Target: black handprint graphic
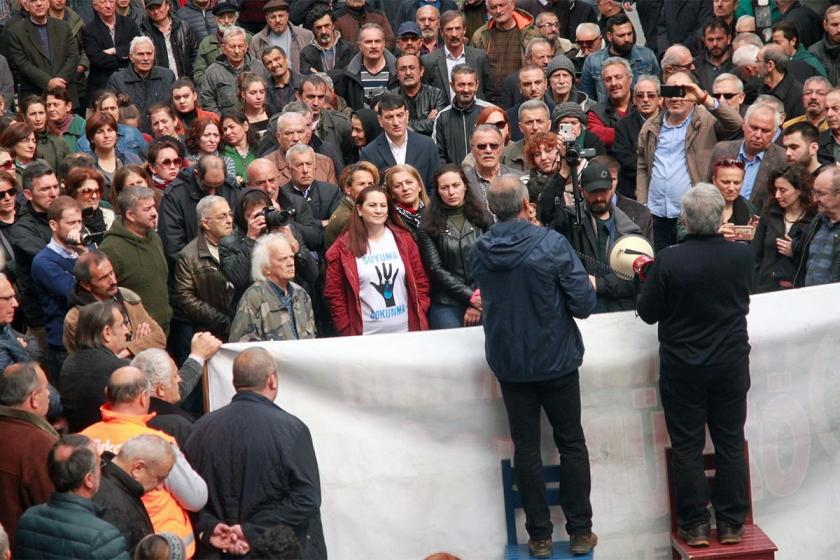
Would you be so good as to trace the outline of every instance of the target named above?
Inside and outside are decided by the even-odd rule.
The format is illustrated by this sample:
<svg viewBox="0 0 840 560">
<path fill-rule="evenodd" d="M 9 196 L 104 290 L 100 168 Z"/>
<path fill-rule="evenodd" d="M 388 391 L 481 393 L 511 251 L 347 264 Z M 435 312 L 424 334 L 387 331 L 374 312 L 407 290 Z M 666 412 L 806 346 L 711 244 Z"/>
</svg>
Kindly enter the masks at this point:
<svg viewBox="0 0 840 560">
<path fill-rule="evenodd" d="M 399 269 L 395 273 L 392 265 L 389 266 L 383 262 L 381 271 L 378 265 L 375 267 L 379 280 L 378 284 L 371 282 L 370 283 L 382 296 L 384 299 L 387 307 L 392 307 L 396 305 L 393 292 L 396 279 L 399 274 Z"/>
</svg>

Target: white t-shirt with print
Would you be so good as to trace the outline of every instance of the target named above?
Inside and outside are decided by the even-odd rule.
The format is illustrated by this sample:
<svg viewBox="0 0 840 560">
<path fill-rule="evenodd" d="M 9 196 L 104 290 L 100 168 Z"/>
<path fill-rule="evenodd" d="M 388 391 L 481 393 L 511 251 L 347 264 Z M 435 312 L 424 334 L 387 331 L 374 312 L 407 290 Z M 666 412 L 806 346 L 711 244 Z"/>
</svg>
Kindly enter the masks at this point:
<svg viewBox="0 0 840 560">
<path fill-rule="evenodd" d="M 367 254 L 356 259 L 357 269 L 359 273 L 361 309 L 364 335 L 383 333 L 408 332 L 407 291 L 405 277 L 405 267 L 398 250 L 393 233 L 387 227 L 383 236 L 379 241 L 369 240 Z"/>
</svg>

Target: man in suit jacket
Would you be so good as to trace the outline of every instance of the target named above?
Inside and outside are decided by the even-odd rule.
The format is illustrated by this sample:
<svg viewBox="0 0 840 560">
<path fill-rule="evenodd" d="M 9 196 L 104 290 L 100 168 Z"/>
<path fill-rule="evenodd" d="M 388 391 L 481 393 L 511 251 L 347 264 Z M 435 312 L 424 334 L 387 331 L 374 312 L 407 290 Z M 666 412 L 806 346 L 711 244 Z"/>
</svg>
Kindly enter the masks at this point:
<svg viewBox="0 0 840 560">
<path fill-rule="evenodd" d="M 380 96 L 377 110 L 383 133 L 362 149 L 360 155 L 360 160 L 369 161 L 382 171 L 398 164 L 409 164 L 416 168 L 422 178 L 428 192 L 431 188 L 433 175 L 441 164 L 436 146 L 430 138 L 408 130 L 409 115 L 405 101 L 400 95 L 390 92 Z"/>
<path fill-rule="evenodd" d="M 298 144 L 291 147 L 285 155 L 290 168 L 291 180 L 280 189 L 290 198 L 297 197 L 306 200 L 315 218 L 319 220 L 322 228 L 326 227 L 330 217 L 340 204 L 342 197 L 338 185 L 315 180 L 314 175 L 315 159 L 316 153 L 310 146 L 303 144 Z"/>
<path fill-rule="evenodd" d="M 748 199 L 756 209 L 762 209 L 767 199 L 767 184 L 771 173 L 786 164 L 785 149 L 773 143 L 773 139 L 782 117 L 777 111 L 768 105 L 751 105 L 747 111 L 743 126 L 744 139 L 721 142 L 716 145 L 712 154 L 712 162 L 727 158 L 734 158 L 743 161 L 745 165 L 745 179 L 740 194 Z"/>
<path fill-rule="evenodd" d="M 75 107 L 78 103 L 78 94 L 75 85 L 77 67 L 80 59 L 79 49 L 70 27 L 65 21 L 48 17 L 49 0 L 30 0 L 29 5 L 29 16 L 14 23 L 7 34 L 8 48 L 12 64 L 16 68 L 20 86 L 20 98 L 30 94 L 42 95 L 46 89 L 54 87 L 65 87 Z"/>
<path fill-rule="evenodd" d="M 134 20 L 129 17 L 116 14 L 115 9 L 115 4 L 106 0 L 93 0 L 93 7 L 96 15 L 85 27 L 83 31 L 83 41 L 85 50 L 90 62 L 88 81 L 88 99 L 92 98 L 94 92 L 105 87 L 110 75 L 117 70 L 128 67 L 129 63 L 129 48 L 131 40 L 141 34 Z M 109 29 L 114 29 L 113 36 Z"/>
<path fill-rule="evenodd" d="M 292 176 L 290 166 L 286 159 L 285 154 L 293 145 L 305 143 L 309 135 L 305 117 L 297 112 L 282 113 L 277 120 L 277 128 L 276 137 L 279 145 L 278 149 L 267 154 L 263 157 L 274 162 L 278 170 L 281 185 L 290 181 Z M 335 168 L 333 161 L 329 157 L 316 153 L 313 173 L 315 180 L 329 183 L 337 184 Z"/>
<path fill-rule="evenodd" d="M 451 82 L 451 69 L 462 63 L 466 63 L 477 70 L 478 82 L 478 89 L 476 96 L 481 99 L 487 100 L 485 89 L 490 83 L 490 66 L 486 54 L 483 50 L 467 46 L 465 42 L 466 26 L 464 16 L 461 12 L 453 11 L 447 11 L 441 15 L 441 27 L 444 38 L 444 47 L 421 57 L 424 70 L 423 82 L 438 88 L 446 94 L 448 102 L 452 102 L 453 93 L 450 86 Z"/>
</svg>

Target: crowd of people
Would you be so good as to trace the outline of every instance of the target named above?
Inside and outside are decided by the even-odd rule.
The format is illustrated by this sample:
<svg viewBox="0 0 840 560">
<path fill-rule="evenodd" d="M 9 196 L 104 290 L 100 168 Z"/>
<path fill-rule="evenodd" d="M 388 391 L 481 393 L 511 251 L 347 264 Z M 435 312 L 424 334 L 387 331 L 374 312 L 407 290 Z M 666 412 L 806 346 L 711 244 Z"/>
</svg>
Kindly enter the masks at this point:
<svg viewBox="0 0 840 560">
<path fill-rule="evenodd" d="M 32 442 L 0 458 L 0 520 L 18 557 L 38 556 L 73 532 L 80 557 L 173 558 L 223 553 L 259 557 L 327 557 L 320 525 L 318 469 L 307 428 L 272 404 L 278 376 L 265 354 L 244 352 L 233 368 L 237 396 L 231 406 L 205 416 L 201 369 L 223 343 L 391 333 L 483 325 L 488 328 L 488 300 L 477 274 L 512 262 L 479 265 L 474 249 L 492 238 L 515 254 L 524 242 L 505 221 L 518 220 L 558 234 L 571 245 L 568 256 L 555 238 L 532 242 L 581 263 L 595 300 L 568 312 L 575 316 L 635 308 L 639 286 L 608 266 L 610 249 L 621 235 L 643 235 L 658 253 L 698 235 L 680 218 L 685 195 L 707 182 L 723 197 L 722 219 L 713 234 L 739 247 L 733 254 L 748 261 L 748 292 L 758 293 L 840 282 L 840 4 L 833 0 L 770 0 L 769 6 L 746 0 L 344 0 L 0 0 L 0 257 L 0 437 Z M 587 496 L 566 527 L 583 553 L 595 545 Z M 255 470 L 262 460 L 285 465 L 269 481 L 271 508 L 240 483 L 264 477 Z M 214 455 L 212 440 L 232 431 L 243 444 L 241 464 Z M 532 554 L 543 555 L 550 522 L 529 512 Z M 259 434 L 250 429 L 260 416 L 285 428 Z M 280 455 L 252 449 L 273 440 Z"/>
</svg>

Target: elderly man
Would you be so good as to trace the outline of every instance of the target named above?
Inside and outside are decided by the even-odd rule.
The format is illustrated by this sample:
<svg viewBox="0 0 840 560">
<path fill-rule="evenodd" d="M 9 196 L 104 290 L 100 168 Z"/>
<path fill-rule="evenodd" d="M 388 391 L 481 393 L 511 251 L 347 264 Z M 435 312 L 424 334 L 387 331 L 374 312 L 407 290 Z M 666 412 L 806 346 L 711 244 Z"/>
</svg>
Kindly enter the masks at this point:
<svg viewBox="0 0 840 560">
<path fill-rule="evenodd" d="M 10 545 L 14 548 L 16 528 L 21 515 L 30 507 L 47 501 L 54 489 L 47 472 L 47 457 L 52 446 L 58 439 L 58 434 L 46 420 L 49 403 L 49 388 L 45 373 L 36 362 L 22 362 L 9 365 L 0 372 L 0 437 L 7 443 L 6 448 L 0 456 L 0 524 L 9 531 Z"/>
<path fill-rule="evenodd" d="M 114 371 L 109 378 L 105 390 L 106 403 L 100 407 L 102 420 L 80 432 L 91 439 L 101 452 L 106 451 L 118 453 L 122 445 L 134 436 L 149 434 L 161 437 L 167 441 L 175 456 L 174 467 L 165 478 L 159 479 L 157 485 L 141 498 L 156 532 L 172 532 L 182 539 L 189 557 L 195 554 L 195 544 L 192 527 L 187 511 L 198 512 L 207 502 L 207 487 L 204 481 L 194 470 L 178 448 L 174 439 L 165 433 L 147 426 L 150 395 L 150 384 L 144 372 L 134 367 L 126 366 Z"/>
<path fill-rule="evenodd" d="M 254 59 L 259 59 L 267 46 L 272 45 L 280 46 L 289 58 L 289 65 L 295 72 L 300 72 L 301 51 L 312 42 L 314 37 L 312 32 L 304 28 L 289 23 L 289 2 L 285 0 L 270 0 L 263 5 L 266 21 L 266 26 L 250 40 L 249 52 Z"/>
<path fill-rule="evenodd" d="M 724 158 L 736 158 L 745 163 L 745 176 L 740 195 L 749 200 L 755 208 L 763 208 L 768 196 L 766 187 L 771 173 L 786 164 L 785 150 L 772 141 L 781 123 L 781 117 L 776 109 L 766 104 L 756 104 L 748 108 L 743 123 L 744 139 L 716 143 L 710 160 L 714 162 Z"/>
<path fill-rule="evenodd" d="M 289 164 L 290 174 L 290 181 L 281 187 L 281 191 L 289 198 L 300 198 L 308 204 L 314 217 L 321 222 L 321 226 L 325 227 L 331 214 L 339 206 L 341 199 L 341 194 L 336 184 L 319 181 L 314 178 L 315 152 L 310 146 L 302 144 L 295 144 L 286 153 L 286 158 Z"/>
<path fill-rule="evenodd" d="M 817 127 L 820 131 L 824 131 L 828 129 L 828 124 L 826 120 L 826 98 L 828 93 L 832 88 L 828 80 L 821 76 L 814 76 L 806 80 L 803 85 L 802 96 L 802 104 L 804 108 L 804 114 L 795 118 L 789 119 L 784 123 L 783 127 L 787 127 L 798 122 L 807 121 Z"/>
<path fill-rule="evenodd" d="M 9 55 L 9 61 L 15 69 L 20 98 L 30 94 L 41 95 L 48 89 L 54 87 L 65 87 L 74 105 L 78 105 L 79 95 L 76 89 L 77 68 L 80 61 L 79 46 L 69 24 L 65 21 L 49 17 L 49 0 L 28 0 L 28 16 L 12 23 L 4 36 L 8 44 L 3 48 Z"/>
<path fill-rule="evenodd" d="M 105 87 L 108 80 L 113 73 L 129 66 L 129 46 L 132 40 L 141 34 L 135 21 L 129 17 L 117 14 L 114 0 L 92 0 L 92 4 L 95 14 L 93 19 L 87 23 L 83 31 L 84 48 L 90 62 L 90 66 L 87 84 L 87 98 L 92 99 L 95 92 Z"/>
<path fill-rule="evenodd" d="M 435 87 L 444 92 L 450 104 L 455 93 L 451 88 L 451 73 L 455 66 L 466 63 L 478 71 L 478 89 L 475 95 L 481 99 L 487 99 L 486 89 L 490 82 L 490 69 L 486 54 L 483 50 L 467 45 L 465 37 L 466 33 L 464 14 L 458 11 L 451 10 L 443 12 L 441 19 L 441 25 L 444 42 L 443 47 L 423 56 L 421 60 L 424 67 L 423 82 Z"/>
<path fill-rule="evenodd" d="M 834 163 L 840 160 L 840 89 L 835 88 L 828 91 L 825 98 L 826 114 L 825 121 L 829 129 L 821 131 L 820 136 L 818 157 L 821 163 L 826 164 Z"/>
<path fill-rule="evenodd" d="M 221 42 L 224 32 L 236 25 L 239 13 L 239 7 L 238 3 L 227 1 L 218 2 L 212 10 L 212 17 L 208 18 L 215 21 L 213 30 L 209 32 L 209 26 L 199 31 L 191 18 L 187 14 L 193 2 L 191 1 L 179 11 L 179 16 L 189 23 L 196 37 L 200 37 L 193 66 L 193 78 L 196 84 L 202 84 L 204 80 L 204 75 L 208 67 L 215 62 L 220 52 Z M 204 27 L 203 21 L 199 23 L 199 27 Z M 201 0 L 209 3 L 210 0 Z M 250 39 L 250 34 L 245 35 Z"/>
<path fill-rule="evenodd" d="M 421 41 L 418 54 L 423 55 L 431 53 L 440 48 L 440 25 L 441 13 L 435 5 L 427 4 L 417 9 L 416 16 L 416 22 L 420 30 L 421 36 Z M 441 2 L 440 6 L 442 10 L 457 9 L 457 6 L 450 0 L 445 3 Z"/>
<path fill-rule="evenodd" d="M 410 54 L 420 56 L 421 36 L 421 31 L 419 25 L 413 21 L 404 21 L 397 30 L 396 39 L 397 54 L 401 55 Z"/>
<path fill-rule="evenodd" d="M 175 363 L 168 353 L 160 349 L 149 349 L 142 352 L 132 360 L 130 365 L 143 371 L 151 386 L 149 412 L 156 414 L 147 424 L 174 437 L 179 447 L 183 447 L 191 432 L 194 419 L 190 414 L 179 405 L 183 400 L 179 389 L 182 379 Z"/>
<path fill-rule="evenodd" d="M 632 89 L 633 71 L 625 58 L 619 57 L 610 57 L 603 61 L 602 65 L 601 76 L 607 95 L 606 101 L 595 104 L 588 113 L 588 129 L 602 141 L 609 151 L 615 140 L 615 127 L 619 120 L 627 115 L 632 107 Z"/>
<path fill-rule="evenodd" d="M 597 23 L 590 22 L 586 22 L 578 25 L 575 32 L 575 43 L 579 48 L 572 58 L 572 60 L 578 72 L 582 72 L 583 66 L 587 57 L 603 49 L 605 45 L 602 36 L 602 31 Z"/>
<path fill-rule="evenodd" d="M 533 17 L 526 12 L 515 8 L 514 0 L 486 0 L 487 12 L 490 17 L 490 21 L 475 31 L 472 37 L 471 46 L 486 51 L 491 70 L 491 82 L 485 86 L 490 101 L 499 101 L 502 82 L 504 78 L 517 70 L 521 64 L 522 50 L 529 40 L 537 36 L 538 32 L 533 23 Z"/>
<path fill-rule="evenodd" d="M 156 435 L 146 434 L 131 438 L 122 445 L 118 453 L 106 452 L 103 457 L 102 473 L 100 486 L 93 498 L 94 503 L 103 508 L 102 519 L 116 527 L 123 535 L 130 550 L 134 550 L 138 543 L 147 535 L 155 533 L 154 527 L 141 498 L 145 493 L 155 491 L 169 475 L 175 463 L 175 454 L 171 444 Z"/>
<path fill-rule="evenodd" d="M 278 171 L 281 185 L 287 183 L 291 178 L 291 170 L 285 154 L 292 146 L 305 143 L 311 133 L 308 129 L 305 117 L 297 112 L 288 112 L 280 115 L 277 121 L 277 128 L 276 137 L 278 144 L 278 149 L 265 155 L 265 159 L 273 161 Z M 334 163 L 328 157 L 320 154 L 315 154 L 315 164 L 312 172 L 315 180 L 335 184 L 337 182 Z"/>
<path fill-rule="evenodd" d="M 350 62 L 346 68 L 343 76 L 336 85 L 336 93 L 344 98 L 349 108 L 360 109 L 364 107 L 375 108 L 376 104 L 375 100 L 396 83 L 396 59 L 390 52 L 385 49 L 385 32 L 378 24 L 368 23 L 363 26 L 358 36 L 357 45 L 359 52 Z"/>
<path fill-rule="evenodd" d="M 358 52 L 356 45 L 342 38 L 341 33 L 336 30 L 333 12 L 326 5 L 316 5 L 306 14 L 306 26 L 313 34 L 312 42 L 301 50 L 300 57 L 300 68 L 303 73 L 311 73 L 326 72 L 329 77 L 335 81 L 341 77 L 343 71 Z"/>
<path fill-rule="evenodd" d="M 126 288 L 119 287 L 113 267 L 106 254 L 95 249 L 82 255 L 75 261 L 73 272 L 75 279 L 75 285 L 68 299 L 69 310 L 64 318 L 63 344 L 69 353 L 77 352 L 76 335 L 80 307 L 96 301 L 112 301 L 118 305 L 127 323 L 129 338 L 118 358 L 128 358 L 147 348 L 161 348 L 165 346 L 166 338 L 161 328 L 147 312 L 140 297 L 134 292 Z"/>
<path fill-rule="evenodd" d="M 494 179 L 502 175 L 516 174 L 516 171 L 501 164 L 501 159 L 503 140 L 501 131 L 495 125 L 483 124 L 476 127 L 471 134 L 470 140 L 471 154 L 475 163 L 471 168 L 464 167 L 470 189 L 486 205 L 486 193 Z"/>
<path fill-rule="evenodd" d="M 156 54 L 155 65 L 166 68 L 173 72 L 176 78 L 193 76 L 193 62 L 196 56 L 199 41 L 189 25 L 171 12 L 171 4 L 169 0 L 145 0 L 146 17 L 140 26 L 141 32 L 153 40 Z"/>
<path fill-rule="evenodd" d="M 56 490 L 48 502 L 29 508 L 20 519 L 14 550 L 15 558 L 35 558 L 58 557 L 71 555 L 83 558 L 107 558 L 117 560 L 127 560 L 131 558 L 124 538 L 118 529 L 98 516 L 98 508 L 92 500 L 100 485 L 100 463 L 99 454 L 88 437 L 76 434 L 63 436 L 50 449 L 47 461 L 50 476 Z"/>
<path fill-rule="evenodd" d="M 615 57 L 621 57 L 629 62 L 631 69 L 631 76 L 633 84 L 641 74 L 652 75 L 659 75 L 660 67 L 655 54 L 650 48 L 635 45 L 636 39 L 634 28 L 632 23 L 625 13 L 620 13 L 608 19 L 606 27 L 606 38 L 608 46 L 588 57 L 583 65 L 580 82 L 580 89 L 590 97 L 601 103 L 606 103 L 608 99 L 613 99 L 613 95 L 607 95 L 609 87 L 602 78 L 602 73 L 606 68 L 603 64 L 608 59 Z"/>
<path fill-rule="evenodd" d="M 540 409 L 546 409 L 561 456 L 561 502 L 572 554 L 587 554 L 598 542 L 592 530 L 589 459 L 580 418 L 579 368 L 583 357 L 583 345 L 573 317 L 583 319 L 590 314 L 595 304 L 593 285 L 566 238 L 556 232 L 529 224 L 530 207 L 527 189 L 516 176 L 504 175 L 494 180 L 487 194 L 489 207 L 498 222 L 473 245 L 470 256 L 472 274 L 480 290 L 484 309 L 485 350 L 488 363 L 500 384 L 514 446 L 515 475 L 526 517 L 530 553 L 537 558 L 551 557 L 553 527 L 546 502 L 540 450 Z M 516 335 L 524 344 L 520 351 L 514 351 L 504 341 Z M 542 308 L 546 312 L 538 318 L 529 310 Z"/>
<path fill-rule="evenodd" d="M 618 192 L 624 196 L 635 198 L 637 162 L 637 150 L 639 133 L 646 120 L 657 116 L 663 103 L 660 94 L 660 83 L 658 77 L 647 75 L 638 76 L 633 96 L 634 109 L 616 123 L 615 128 L 615 139 L 612 152 L 621 167 L 621 171 L 618 185 Z"/>
<path fill-rule="evenodd" d="M 723 73 L 717 76 L 712 84 L 711 95 L 720 102 L 728 105 L 739 112 L 742 116 L 746 109 L 744 103 L 745 99 L 744 84 L 739 77 L 731 73 Z M 740 130 L 737 134 L 741 135 Z"/>
<path fill-rule="evenodd" d="M 248 348 L 238 355 L 233 363 L 233 384 L 237 392 L 230 404 L 205 416 L 196 423 L 184 451 L 208 484 L 211 499 L 198 516 L 197 530 L 207 536 L 201 543 L 205 553 L 234 549 L 231 545 L 239 546 L 236 551 L 247 553 L 262 531 L 281 524 L 293 527 L 303 545 L 303 558 L 326 558 L 327 554 L 320 518 L 321 493 L 318 466 L 309 430 L 303 422 L 274 404 L 278 394 L 278 374 L 275 359 L 264 348 Z M 284 468 L 264 468 L 264 465 L 280 465 Z M 220 449 L 218 441 L 225 441 L 226 445 Z"/>
<path fill-rule="evenodd" d="M 440 165 L 439 149 L 431 139 L 408 129 L 408 112 L 405 101 L 402 97 L 393 93 L 387 93 L 380 98 L 377 106 L 378 119 L 383 132 L 360 151 L 360 160 L 369 161 L 382 171 L 398 164 L 409 164 L 417 169 L 425 185 L 432 185 L 433 174 Z M 434 125 L 437 127 L 444 112 L 440 112 Z M 432 133 L 436 139 L 444 133 Z M 464 96 L 470 88 L 464 86 Z M 467 74 L 464 81 L 469 81 Z"/>
<path fill-rule="evenodd" d="M 442 90 L 422 82 L 425 71 L 418 55 L 406 54 L 397 58 L 396 65 L 399 87 L 389 90 L 401 95 L 405 100 L 409 110 L 409 127 L 416 132 L 427 135 L 432 135 L 434 121 L 439 112 L 447 106 L 447 96 Z"/>
<path fill-rule="evenodd" d="M 694 62 L 694 56 L 688 48 L 681 44 L 677 44 L 669 47 L 662 56 L 661 60 L 662 76 L 663 82 L 667 82 L 668 78 L 673 74 L 677 72 L 684 72 L 688 73 L 693 72 L 697 69 Z"/>
<path fill-rule="evenodd" d="M 518 118 L 519 108 L 523 102 L 533 100 L 542 100 L 549 107 L 549 111 L 553 111 L 555 105 L 552 96 L 547 90 L 547 80 L 543 69 L 539 66 L 531 64 L 527 64 L 520 69 L 518 73 L 518 90 L 519 88 L 518 102 L 506 110 L 508 122 L 510 122 L 511 140 L 516 141 L 522 139 L 522 133 L 519 127 L 519 122 Z"/>
<path fill-rule="evenodd" d="M 548 85 L 547 96 L 555 106 L 567 102 L 573 102 L 579 104 L 584 111 L 588 111 L 594 103 L 587 94 L 577 89 L 575 85 L 576 68 L 573 62 L 564 54 L 559 54 L 550 60 L 545 70 L 545 75 Z"/>
<path fill-rule="evenodd" d="M 295 276 L 295 254 L 286 236 L 280 234 L 270 234 L 259 239 L 252 253 L 251 272 L 254 282 L 245 292 L 239 302 L 230 333 L 230 342 L 239 342 L 275 340 L 295 340 L 315 337 L 315 322 L 310 297 L 302 287 L 292 282 Z"/>
<path fill-rule="evenodd" d="M 146 36 L 138 36 L 131 41 L 129 50 L 130 66 L 114 73 L 108 80 L 106 87 L 117 92 L 126 93 L 140 112 L 141 116 L 142 129 L 146 132 L 151 132 L 151 127 L 148 116 L 148 109 L 155 104 L 169 102 L 171 94 L 171 89 L 176 77 L 170 69 L 155 65 L 155 46 L 153 40 Z"/>
<path fill-rule="evenodd" d="M 541 37 L 537 37 L 530 40 L 526 45 L 524 63 L 518 70 L 505 77 L 502 82 L 499 98 L 499 106 L 503 108 L 516 108 L 522 101 L 535 98 L 534 96 L 528 97 L 522 90 L 520 74 L 524 68 L 533 66 L 545 71 L 555 54 L 555 49 L 549 41 Z"/>
<path fill-rule="evenodd" d="M 199 226 L 198 234 L 177 254 L 174 295 L 176 301 L 196 330 L 208 331 L 222 340 L 227 340 L 232 316 L 233 287 L 222 273 L 219 258 L 219 246 L 221 239 L 231 234 L 233 230 L 233 216 L 229 202 L 223 196 L 209 195 L 200 199 L 194 208 Z"/>
<path fill-rule="evenodd" d="M 742 526 L 749 509 L 748 475 L 744 453 L 744 426 L 746 418 L 747 392 L 750 385 L 747 322 L 754 263 L 750 245 L 729 242 L 719 233 L 724 205 L 723 197 L 715 186 L 701 183 L 688 191 L 681 200 L 682 218 L 689 235 L 686 240 L 659 253 L 637 300 L 638 315 L 648 324 L 659 323 L 660 359 L 660 393 L 673 452 L 672 466 L 675 483 L 678 535 L 690 546 L 708 546 L 710 529 L 708 506 L 711 497 L 717 523 L 717 536 L 720 544 L 735 544 L 741 541 Z M 714 446 L 716 461 L 715 488 L 711 494 L 703 469 L 703 452 L 707 424 Z"/>
<path fill-rule="evenodd" d="M 267 83 L 271 83 L 271 77 L 258 57 L 253 57 L 247 50 L 247 42 L 246 33 L 242 28 L 234 26 L 224 32 L 220 48 L 221 54 L 218 59 L 207 68 L 200 91 L 201 106 L 208 111 L 219 113 L 239 106 L 239 102 L 236 92 L 237 77 L 243 72 L 248 71 L 254 72 L 261 76 Z"/>
<path fill-rule="evenodd" d="M 770 94 L 781 99 L 784 103 L 786 115 L 791 118 L 801 116 L 804 112 L 801 93 L 803 89 L 802 84 L 795 80 L 788 70 L 789 58 L 780 46 L 771 43 L 761 49 L 758 56 L 759 74 L 763 82 L 760 92 Z"/>
<path fill-rule="evenodd" d="M 504 149 L 501 163 L 510 168 L 523 171 L 530 171 L 530 165 L 525 155 L 525 145 L 532 135 L 538 132 L 549 132 L 551 126 L 550 113 L 547 105 L 541 100 L 530 100 L 524 102 L 519 108 L 518 114 L 519 122 L 519 127 L 523 135 L 521 140 L 510 142 Z"/>
<path fill-rule="evenodd" d="M 455 93 L 452 104 L 441 110 L 434 121 L 432 133 L 440 158 L 444 161 L 458 165 L 462 163 L 469 150 L 466 140 L 476 124 L 479 114 L 484 107 L 491 106 L 488 102 L 475 98 L 478 84 L 476 70 L 465 64 L 454 67 L 452 71 L 452 88 Z M 544 81 L 540 70 L 540 78 Z M 384 130 L 386 125 L 382 124 Z"/>
<path fill-rule="evenodd" d="M 167 282 L 169 268 L 161 239 L 156 230 L 158 219 L 154 191 L 147 187 L 130 187 L 123 190 L 118 197 L 117 204 L 123 217 L 116 219 L 106 234 L 100 248 L 109 258 L 116 274 L 119 285 L 127 288 L 139 295 L 151 316 L 164 332 L 168 334 L 172 313 L 168 297 Z"/>
<path fill-rule="evenodd" d="M 827 166 L 816 178 L 813 188 L 818 214 L 812 221 L 805 238 L 807 248 L 804 252 L 796 275 L 805 274 L 805 286 L 812 286 L 840 282 L 840 224 L 840 175 L 836 166 Z"/>
<path fill-rule="evenodd" d="M 653 217 L 654 246 L 658 250 L 676 242 L 676 227 L 682 195 L 694 185 L 708 178 L 712 162 L 711 151 L 720 140 L 730 135 L 742 125 L 742 119 L 735 110 L 713 98 L 691 81 L 689 73 L 674 73 L 666 80 L 668 85 L 683 86 L 687 92 L 684 98 L 667 97 L 664 101 L 665 111 L 655 118 L 646 121 L 639 133 L 636 187 L 636 201 L 647 204 Z"/>
</svg>

